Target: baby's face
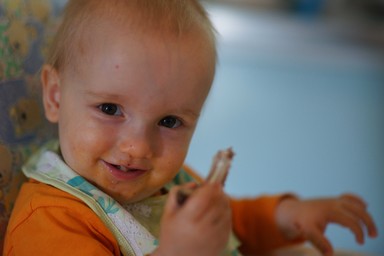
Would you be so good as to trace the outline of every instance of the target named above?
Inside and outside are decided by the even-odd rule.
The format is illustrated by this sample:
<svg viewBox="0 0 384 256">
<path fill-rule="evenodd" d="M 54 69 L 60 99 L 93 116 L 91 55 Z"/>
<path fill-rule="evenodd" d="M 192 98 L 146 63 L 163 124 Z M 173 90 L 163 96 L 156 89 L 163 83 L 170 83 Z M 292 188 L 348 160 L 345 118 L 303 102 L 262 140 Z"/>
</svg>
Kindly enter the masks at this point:
<svg viewBox="0 0 384 256">
<path fill-rule="evenodd" d="M 92 38 L 92 42 L 81 56 L 80 65 L 76 71 L 61 73 L 61 83 L 57 99 L 59 100 L 57 120 L 50 120 L 59 123 L 60 144 L 64 159 L 71 168 L 120 202 L 134 202 L 152 195 L 173 178 L 183 163 L 200 113 L 213 79 L 215 60 L 212 46 L 198 34 L 185 35 L 181 38 L 171 38 L 160 33 L 135 34 L 121 33 L 115 27 L 99 27 Z"/>
</svg>

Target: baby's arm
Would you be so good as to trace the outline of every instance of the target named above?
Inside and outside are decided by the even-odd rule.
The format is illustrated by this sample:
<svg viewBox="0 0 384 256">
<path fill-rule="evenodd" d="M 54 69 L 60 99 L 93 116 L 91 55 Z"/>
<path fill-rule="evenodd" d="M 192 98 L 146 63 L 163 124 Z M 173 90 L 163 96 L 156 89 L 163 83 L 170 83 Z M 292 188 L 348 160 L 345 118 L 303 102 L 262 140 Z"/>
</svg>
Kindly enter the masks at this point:
<svg viewBox="0 0 384 256">
<path fill-rule="evenodd" d="M 333 255 L 333 249 L 331 244 L 324 234 L 327 225 L 331 223 L 335 223 L 343 226 L 349 229 L 356 236 L 356 241 L 360 244 L 364 244 L 364 229 L 366 229 L 369 237 L 377 237 L 377 230 L 374 222 L 367 210 L 367 207 L 363 200 L 357 196 L 352 194 L 346 194 L 339 197 L 331 198 L 322 198 L 307 200 L 302 200 L 292 197 L 281 201 L 276 210 L 276 220 L 279 227 L 288 239 L 292 239 L 301 237 L 309 241 L 325 255 Z"/>
<path fill-rule="evenodd" d="M 277 225 L 275 216 L 276 210 L 281 201 L 292 195 L 289 194 L 283 194 L 279 195 L 265 195 L 257 197 L 233 199 L 231 199 L 232 217 L 233 230 L 237 237 L 241 242 L 240 251 L 245 255 L 263 255 L 280 248 L 297 244 L 305 241 L 301 238 L 295 239 L 287 239 L 283 234 Z"/>
<path fill-rule="evenodd" d="M 163 255 L 172 256 L 174 255 L 193 256 L 197 255 L 202 256 L 208 256 L 219 255 L 224 249 L 228 240 L 231 228 L 231 214 L 229 201 L 220 184 L 215 183 L 213 184 L 204 184 L 194 191 L 183 205 L 177 204 L 177 193 L 181 187 L 175 187 L 170 191 L 169 196 L 162 219 L 161 225 L 159 247 L 152 255 L 162 256 Z"/>
</svg>

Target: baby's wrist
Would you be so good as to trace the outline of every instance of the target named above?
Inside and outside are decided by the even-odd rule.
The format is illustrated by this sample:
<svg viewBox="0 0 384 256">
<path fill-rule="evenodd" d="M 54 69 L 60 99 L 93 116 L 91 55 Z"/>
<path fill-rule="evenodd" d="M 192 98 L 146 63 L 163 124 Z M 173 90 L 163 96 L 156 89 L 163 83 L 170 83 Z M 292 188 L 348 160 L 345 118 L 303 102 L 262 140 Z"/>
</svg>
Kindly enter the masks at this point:
<svg viewBox="0 0 384 256">
<path fill-rule="evenodd" d="M 283 234 L 286 239 L 291 240 L 298 238 L 301 234 L 301 233 L 295 218 L 296 216 L 295 212 L 297 211 L 297 207 L 300 202 L 299 197 L 293 194 L 285 194 L 280 200 L 277 206 L 276 211 L 276 223 L 280 230 Z"/>
</svg>

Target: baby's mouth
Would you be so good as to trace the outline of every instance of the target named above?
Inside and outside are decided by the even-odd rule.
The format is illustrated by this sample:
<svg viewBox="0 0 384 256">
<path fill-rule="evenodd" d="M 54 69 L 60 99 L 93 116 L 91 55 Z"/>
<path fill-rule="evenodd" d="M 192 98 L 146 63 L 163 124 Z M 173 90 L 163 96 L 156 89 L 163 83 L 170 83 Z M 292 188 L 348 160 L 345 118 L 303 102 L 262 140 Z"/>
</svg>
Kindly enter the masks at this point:
<svg viewBox="0 0 384 256">
<path fill-rule="evenodd" d="M 149 172 L 151 170 L 143 165 L 137 164 L 124 164 L 126 165 L 113 164 L 109 162 L 103 161 L 109 172 L 114 178 L 118 180 L 127 181 L 135 179 Z"/>
<path fill-rule="evenodd" d="M 121 171 L 126 172 L 133 172 L 140 171 L 139 169 L 133 168 L 129 168 L 125 166 L 119 165 L 113 165 L 115 168 Z"/>
</svg>

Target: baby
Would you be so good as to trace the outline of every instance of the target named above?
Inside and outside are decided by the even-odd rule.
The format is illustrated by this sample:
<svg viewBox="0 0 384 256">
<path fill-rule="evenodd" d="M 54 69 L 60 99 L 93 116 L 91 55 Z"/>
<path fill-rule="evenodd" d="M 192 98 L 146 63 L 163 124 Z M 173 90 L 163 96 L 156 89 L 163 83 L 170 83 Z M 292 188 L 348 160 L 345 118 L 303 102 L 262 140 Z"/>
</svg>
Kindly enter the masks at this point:
<svg viewBox="0 0 384 256">
<path fill-rule="evenodd" d="M 363 244 L 365 227 L 371 237 L 377 236 L 376 227 L 362 200 L 353 194 L 327 199 L 301 200 L 293 195 L 286 194 L 239 200 L 229 198 L 218 183 L 204 184 L 196 188 L 194 181 L 202 180 L 183 163 L 201 111 L 214 79 L 216 60 L 215 31 L 205 11 L 197 0 L 70 0 L 47 62 L 41 72 L 45 115 L 50 122 L 58 124 L 59 139 L 46 145 L 30 159 L 22 170 L 30 180 L 23 185 L 13 211 L 7 231 L 4 255 L 132 255 L 201 256 L 255 254 L 268 253 L 275 249 L 309 240 L 325 255 L 332 255 L 332 246 L 323 234 L 328 223 L 333 222 L 349 228 L 355 235 L 358 242 Z M 177 204 L 177 192 L 184 187 L 196 189 L 183 205 Z"/>
</svg>

